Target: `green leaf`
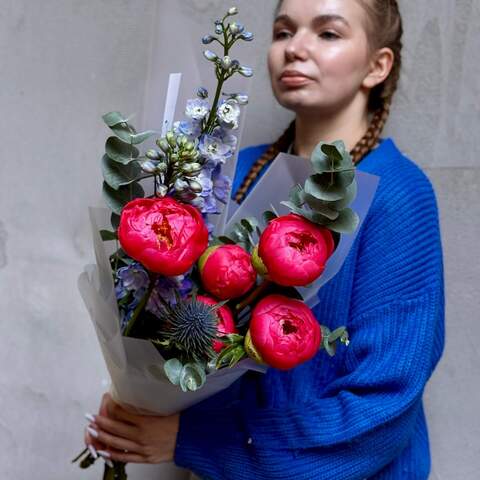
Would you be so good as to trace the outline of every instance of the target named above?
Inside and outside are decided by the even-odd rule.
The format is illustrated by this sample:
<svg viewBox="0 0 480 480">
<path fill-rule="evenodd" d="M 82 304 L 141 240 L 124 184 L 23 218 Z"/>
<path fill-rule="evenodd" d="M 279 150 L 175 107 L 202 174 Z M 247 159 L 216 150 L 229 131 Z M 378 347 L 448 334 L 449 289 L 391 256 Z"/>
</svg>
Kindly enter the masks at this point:
<svg viewBox="0 0 480 480">
<path fill-rule="evenodd" d="M 110 220 L 111 222 L 112 228 L 117 231 L 120 223 L 120 216 L 113 212 L 112 212 Z"/>
<path fill-rule="evenodd" d="M 230 244 L 235 244 L 236 242 L 227 236 L 219 236 L 218 239 L 222 244 L 227 244 L 232 245 Z"/>
<path fill-rule="evenodd" d="M 336 163 L 342 161 L 342 155 L 337 148 L 337 146 L 333 144 L 327 144 L 325 143 L 320 147 L 322 152 L 331 160 L 332 160 Z"/>
<path fill-rule="evenodd" d="M 277 216 L 274 212 L 270 211 L 265 211 L 262 216 L 265 223 L 267 224 L 272 220 L 276 218 L 277 218 Z"/>
<path fill-rule="evenodd" d="M 144 198 L 144 193 L 143 189 L 139 183 L 133 183 L 127 186 L 123 186 L 116 190 L 111 187 L 105 182 L 103 184 L 102 195 L 107 205 L 112 211 L 118 215 L 120 215 L 123 207 L 130 201 L 136 198 Z"/>
<path fill-rule="evenodd" d="M 308 220 L 314 223 L 321 225 L 329 225 L 331 221 L 326 217 L 320 213 L 308 209 L 296 207 L 288 202 L 280 202 L 290 208 L 292 212 L 302 216 Z"/>
<path fill-rule="evenodd" d="M 321 214 L 331 220 L 337 219 L 339 215 L 339 212 L 331 207 L 332 202 L 327 202 L 323 200 L 320 200 L 310 195 L 305 194 L 305 203 L 314 211 Z"/>
<path fill-rule="evenodd" d="M 117 137 L 128 144 L 133 143 L 132 140 L 132 136 L 136 134 L 136 131 L 134 127 L 128 124 L 122 123 L 121 123 L 114 126 L 110 127 Z"/>
<path fill-rule="evenodd" d="M 136 163 L 131 163 L 127 165 L 123 165 L 113 160 L 106 155 L 103 155 L 101 164 L 103 177 L 106 183 L 116 190 L 123 185 L 127 185 L 137 180 L 142 172 L 141 167 Z"/>
<path fill-rule="evenodd" d="M 173 385 L 179 385 L 182 371 L 184 367 L 180 361 L 176 358 L 172 358 L 165 362 L 164 366 L 164 370 L 167 377 Z"/>
<path fill-rule="evenodd" d="M 346 186 L 345 193 L 343 199 L 332 202 L 329 203 L 331 208 L 340 211 L 344 209 L 350 205 L 356 197 L 358 188 L 357 182 L 355 179 L 347 188 Z"/>
<path fill-rule="evenodd" d="M 344 143 L 341 140 L 330 143 L 320 142 L 313 150 L 311 158 L 311 162 L 314 168 L 315 172 L 320 173 L 331 172 L 333 163 L 333 171 L 338 172 L 345 170 L 354 169 L 354 167 L 351 155 L 346 150 Z"/>
<path fill-rule="evenodd" d="M 141 143 L 150 137 L 158 133 L 152 130 L 148 130 L 148 131 L 143 132 L 133 135 L 131 135 L 131 143 L 134 144 L 139 144 Z"/>
<path fill-rule="evenodd" d="M 119 163 L 124 165 L 128 164 L 138 157 L 139 153 L 138 149 L 123 141 L 116 137 L 109 137 L 106 142 L 105 149 L 107 156 L 112 160 Z"/>
<path fill-rule="evenodd" d="M 346 327 L 342 326 L 343 327 L 339 327 L 333 331 L 328 335 L 328 339 L 329 343 L 333 343 L 334 342 L 342 336 L 346 330 Z"/>
<path fill-rule="evenodd" d="M 181 371 L 180 378 L 180 387 L 184 392 L 189 391 L 193 391 L 197 390 L 203 386 L 206 380 L 206 376 L 205 371 L 203 367 L 195 363 L 189 363 L 184 365 Z"/>
<path fill-rule="evenodd" d="M 354 232 L 357 228 L 359 224 L 360 220 L 356 212 L 348 208 L 341 211 L 338 218 L 334 221 L 327 224 L 329 229 L 339 233 L 345 233 L 349 234 Z"/>
<path fill-rule="evenodd" d="M 259 225 L 258 220 L 254 217 L 248 217 L 246 218 L 241 220 L 241 224 L 249 233 L 253 233 L 255 230 Z"/>
<path fill-rule="evenodd" d="M 353 181 L 355 177 L 355 172 L 341 172 L 339 173 L 327 173 L 311 175 L 305 182 L 305 192 L 310 195 L 318 199 L 328 201 L 334 201 L 343 199 L 345 195 L 345 190 Z"/>
<path fill-rule="evenodd" d="M 334 356 L 336 351 L 336 344 L 334 343 L 330 344 L 328 341 L 328 339 L 325 339 L 324 343 L 324 347 L 329 356 Z"/>
<path fill-rule="evenodd" d="M 294 186 L 293 186 L 289 194 L 289 198 L 292 203 L 298 207 L 302 206 L 304 202 L 304 191 L 302 186 L 298 184 Z"/>
<path fill-rule="evenodd" d="M 99 232 L 102 240 L 105 241 L 117 240 L 118 238 L 117 233 L 112 231 L 104 230 L 100 230 Z"/>
<path fill-rule="evenodd" d="M 106 125 L 110 127 L 123 123 L 128 123 L 128 119 L 124 117 L 121 113 L 117 111 L 112 111 L 114 112 L 109 112 L 103 115 L 102 118 Z"/>
</svg>

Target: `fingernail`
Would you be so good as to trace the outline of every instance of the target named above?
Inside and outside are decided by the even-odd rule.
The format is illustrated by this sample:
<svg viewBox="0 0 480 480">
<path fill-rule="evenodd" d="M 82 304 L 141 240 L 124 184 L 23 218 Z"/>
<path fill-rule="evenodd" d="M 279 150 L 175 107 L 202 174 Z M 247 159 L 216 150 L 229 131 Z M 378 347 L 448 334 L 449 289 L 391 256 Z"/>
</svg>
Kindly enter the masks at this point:
<svg viewBox="0 0 480 480">
<path fill-rule="evenodd" d="M 104 459 L 105 462 L 108 467 L 113 468 L 114 468 L 113 462 L 112 461 L 108 459 Z"/>
<path fill-rule="evenodd" d="M 111 454 L 109 452 L 102 450 L 98 450 L 97 453 L 104 458 L 108 458 L 107 459 L 111 457 Z"/>
<path fill-rule="evenodd" d="M 84 415 L 87 420 L 93 423 L 95 423 L 95 419 L 94 415 L 93 415 L 89 413 L 85 413 Z"/>
<path fill-rule="evenodd" d="M 92 455 L 94 459 L 97 459 L 98 457 L 97 451 L 93 445 L 89 445 L 87 446 L 89 450 L 91 455 Z"/>
<path fill-rule="evenodd" d="M 94 429 L 90 427 L 87 427 L 87 430 L 92 437 L 97 438 L 98 438 L 98 432 Z"/>
</svg>

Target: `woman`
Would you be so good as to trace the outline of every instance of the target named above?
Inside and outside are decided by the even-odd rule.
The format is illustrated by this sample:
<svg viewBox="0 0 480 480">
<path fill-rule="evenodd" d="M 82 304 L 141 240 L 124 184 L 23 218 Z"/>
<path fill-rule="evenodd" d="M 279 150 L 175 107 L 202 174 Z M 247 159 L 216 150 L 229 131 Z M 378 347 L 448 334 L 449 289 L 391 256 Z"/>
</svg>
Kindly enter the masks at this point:
<svg viewBox="0 0 480 480">
<path fill-rule="evenodd" d="M 352 339 L 349 348 L 341 348 L 333 359 L 320 352 L 314 359 L 288 372 L 270 369 L 265 375 L 249 372 L 225 391 L 177 415 L 147 418 L 129 414 L 105 395 L 100 413 L 90 425 L 86 441 L 101 450 L 103 457 L 129 462 L 153 463 L 172 460 L 204 478 L 223 479 L 283 478 L 322 479 L 427 479 L 430 468 L 429 442 L 422 402 L 422 392 L 442 353 L 444 342 L 444 301 L 442 251 L 436 202 L 432 186 L 420 168 L 400 153 L 391 139 L 380 139 L 400 73 L 402 24 L 396 0 L 282 0 L 277 8 L 268 63 L 273 91 L 280 104 L 296 113 L 296 119 L 275 143 L 243 149 L 234 184 L 235 198 L 240 202 L 279 151 L 290 151 L 307 159 L 318 142 L 342 139 L 350 149 L 358 169 L 380 176 L 381 180 L 371 209 L 340 273 L 319 292 L 320 302 L 315 312 L 320 322 L 332 328 L 346 324 Z"/>
</svg>

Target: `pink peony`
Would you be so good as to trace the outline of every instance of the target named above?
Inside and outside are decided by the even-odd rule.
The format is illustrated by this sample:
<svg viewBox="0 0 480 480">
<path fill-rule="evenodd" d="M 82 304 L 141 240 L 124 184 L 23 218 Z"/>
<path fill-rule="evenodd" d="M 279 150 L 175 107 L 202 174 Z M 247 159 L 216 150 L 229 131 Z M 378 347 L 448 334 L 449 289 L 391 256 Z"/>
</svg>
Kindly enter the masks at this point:
<svg viewBox="0 0 480 480">
<path fill-rule="evenodd" d="M 143 264 L 149 270 L 167 276 L 174 276 L 182 274 L 189 270 L 208 246 L 208 231 L 200 212 L 193 206 L 181 203 L 169 197 L 150 199 L 136 199 L 128 203 L 122 210 L 118 234 L 120 243 L 124 251 L 131 257 Z"/>
<path fill-rule="evenodd" d="M 262 361 L 275 368 L 284 370 L 292 368 L 310 359 L 318 352 L 322 339 L 322 335 L 320 326 L 312 312 L 302 301 L 276 294 L 272 294 L 262 299 L 255 307 L 252 313 L 249 329 L 249 338 L 257 354 L 256 359 Z"/>
<path fill-rule="evenodd" d="M 281 286 L 306 286 L 318 278 L 324 270 L 326 262 L 334 250 L 334 241 L 330 230 L 313 223 L 301 216 L 294 214 L 289 214 L 270 221 L 260 238 L 258 249 L 258 255 L 261 259 L 268 273 L 268 278 Z"/>
</svg>

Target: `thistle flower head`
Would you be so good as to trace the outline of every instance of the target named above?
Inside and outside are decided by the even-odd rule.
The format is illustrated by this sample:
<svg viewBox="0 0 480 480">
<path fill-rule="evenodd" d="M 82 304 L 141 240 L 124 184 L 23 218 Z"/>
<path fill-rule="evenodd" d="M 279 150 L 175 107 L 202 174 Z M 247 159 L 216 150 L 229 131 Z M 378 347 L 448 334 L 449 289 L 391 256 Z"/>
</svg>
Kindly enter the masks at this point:
<svg viewBox="0 0 480 480">
<path fill-rule="evenodd" d="M 194 359 L 198 360 L 206 358 L 211 358 L 215 355 L 212 345 L 217 333 L 218 318 L 215 312 L 217 307 L 208 305 L 197 300 L 195 296 L 192 298 L 178 302 L 175 306 L 169 308 L 167 313 L 169 322 L 166 331 L 162 332 L 171 345 L 186 353 Z"/>
</svg>

